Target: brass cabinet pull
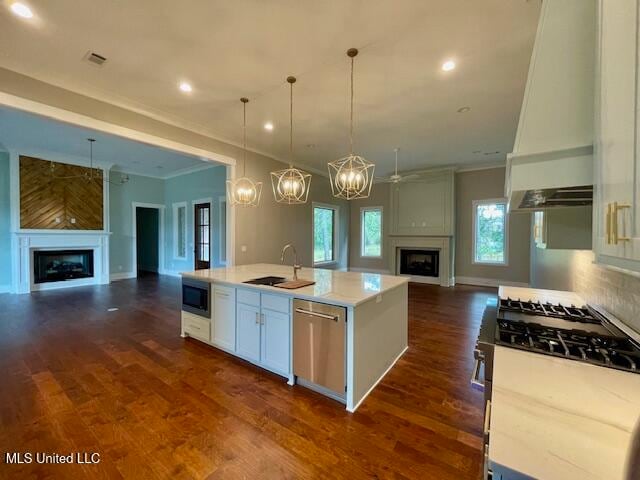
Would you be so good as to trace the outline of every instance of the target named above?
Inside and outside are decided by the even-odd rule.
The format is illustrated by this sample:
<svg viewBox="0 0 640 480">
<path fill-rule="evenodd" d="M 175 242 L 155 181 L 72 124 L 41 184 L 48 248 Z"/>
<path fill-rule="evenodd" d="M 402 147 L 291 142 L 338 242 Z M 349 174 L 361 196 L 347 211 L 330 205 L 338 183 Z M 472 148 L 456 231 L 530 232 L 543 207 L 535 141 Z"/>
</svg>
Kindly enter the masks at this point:
<svg viewBox="0 0 640 480">
<path fill-rule="evenodd" d="M 606 243 L 610 245 L 612 243 L 611 232 L 611 223 L 612 213 L 611 215 L 612 208 L 610 202 L 608 205 L 607 203 L 606 222 Z"/>
<path fill-rule="evenodd" d="M 631 204 L 620 204 L 614 201 L 612 209 L 612 243 L 616 245 L 621 241 L 629 241 L 632 239 L 627 236 L 618 236 L 618 212 L 627 208 L 631 208 Z"/>
</svg>

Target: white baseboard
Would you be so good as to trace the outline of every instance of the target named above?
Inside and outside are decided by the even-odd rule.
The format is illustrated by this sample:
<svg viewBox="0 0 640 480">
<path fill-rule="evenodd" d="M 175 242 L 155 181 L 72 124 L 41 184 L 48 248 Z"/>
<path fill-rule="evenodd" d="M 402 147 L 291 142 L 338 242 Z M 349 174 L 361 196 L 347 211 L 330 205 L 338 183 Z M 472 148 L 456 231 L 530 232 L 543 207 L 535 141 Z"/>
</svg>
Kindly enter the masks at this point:
<svg viewBox="0 0 640 480">
<path fill-rule="evenodd" d="M 529 283 L 523 282 L 516 282 L 505 280 L 486 278 L 479 277 L 475 277 L 455 276 L 455 283 L 458 284 L 495 287 L 503 286 L 526 287 L 530 287 Z"/>
<path fill-rule="evenodd" d="M 160 269 L 158 273 L 161 275 L 165 275 L 175 277 L 181 277 L 180 271 L 171 270 L 165 269 Z"/>
<path fill-rule="evenodd" d="M 0 294 L 5 293 L 10 293 L 11 291 L 11 284 L 0 284 Z"/>
<path fill-rule="evenodd" d="M 391 271 L 390 270 L 382 269 L 362 268 L 350 267 L 349 266 L 348 271 L 354 272 L 365 273 L 375 273 L 387 275 L 391 275 Z"/>
<path fill-rule="evenodd" d="M 110 276 L 110 280 L 111 282 L 116 281 L 127 279 L 136 278 L 136 272 L 119 272 L 117 273 L 111 273 Z"/>
</svg>

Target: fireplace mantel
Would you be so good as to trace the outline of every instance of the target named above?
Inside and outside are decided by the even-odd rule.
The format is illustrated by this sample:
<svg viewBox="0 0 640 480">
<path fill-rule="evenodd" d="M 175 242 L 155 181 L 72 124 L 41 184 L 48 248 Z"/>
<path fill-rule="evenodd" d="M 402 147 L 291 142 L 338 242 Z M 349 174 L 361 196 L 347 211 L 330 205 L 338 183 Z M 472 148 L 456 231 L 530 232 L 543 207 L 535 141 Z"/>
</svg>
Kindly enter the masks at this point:
<svg viewBox="0 0 640 480">
<path fill-rule="evenodd" d="M 13 281 L 12 288 L 13 293 L 28 293 L 32 291 L 57 288 L 63 288 L 84 285 L 109 283 L 109 233 L 102 231 L 80 231 L 64 230 L 58 231 L 44 230 L 17 230 L 12 236 Z M 70 249 L 91 249 L 93 253 L 94 268 L 93 277 L 38 284 L 34 283 L 34 250 L 68 250 Z"/>
<path fill-rule="evenodd" d="M 389 236 L 389 249 L 390 269 L 392 274 L 399 274 L 399 249 L 406 248 L 438 250 L 440 252 L 439 267 L 439 277 L 411 277 L 413 281 L 418 281 L 426 283 L 432 283 L 447 287 L 454 285 L 454 279 L 452 278 L 453 266 L 452 247 L 453 237 L 449 236 L 394 236 Z"/>
</svg>

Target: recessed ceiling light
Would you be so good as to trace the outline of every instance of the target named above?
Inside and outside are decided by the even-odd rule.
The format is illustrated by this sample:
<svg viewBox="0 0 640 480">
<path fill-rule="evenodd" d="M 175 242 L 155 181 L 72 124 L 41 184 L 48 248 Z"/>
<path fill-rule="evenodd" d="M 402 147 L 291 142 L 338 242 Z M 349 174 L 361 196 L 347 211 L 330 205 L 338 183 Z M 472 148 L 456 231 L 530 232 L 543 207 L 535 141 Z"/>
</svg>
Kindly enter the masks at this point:
<svg viewBox="0 0 640 480">
<path fill-rule="evenodd" d="M 268 122 L 264 124 L 264 129 L 268 131 L 272 131 L 274 128 L 274 127 L 273 123 L 269 122 Z"/>
<path fill-rule="evenodd" d="M 14 2 L 16 3 L 11 4 L 10 8 L 12 12 L 16 15 L 28 19 L 33 17 L 33 12 L 29 7 L 24 4 L 19 2 Z"/>
<path fill-rule="evenodd" d="M 464 107 L 462 107 L 457 110 L 458 113 L 465 113 L 470 111 L 471 109 L 470 107 L 466 106 Z"/>
<path fill-rule="evenodd" d="M 187 93 L 191 93 L 193 90 L 192 85 L 187 82 L 183 82 L 185 81 L 179 83 L 179 89 L 183 92 Z"/>
<path fill-rule="evenodd" d="M 442 70 L 445 71 L 450 71 L 456 68 L 456 63 L 452 60 L 448 60 L 442 64 Z"/>
</svg>

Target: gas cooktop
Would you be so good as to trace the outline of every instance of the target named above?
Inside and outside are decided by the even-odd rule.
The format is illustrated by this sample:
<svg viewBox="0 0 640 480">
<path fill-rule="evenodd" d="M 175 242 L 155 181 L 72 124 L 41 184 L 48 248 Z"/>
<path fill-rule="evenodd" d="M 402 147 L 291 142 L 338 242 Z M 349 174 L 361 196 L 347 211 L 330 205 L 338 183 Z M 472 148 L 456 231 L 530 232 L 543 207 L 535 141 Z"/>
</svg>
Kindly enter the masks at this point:
<svg viewBox="0 0 640 480">
<path fill-rule="evenodd" d="M 640 349 L 630 340 L 622 336 L 613 335 L 606 329 L 602 327 L 608 334 L 603 334 L 599 327 L 597 332 L 578 329 L 564 329 L 528 322 L 498 319 L 495 334 L 496 344 L 520 349 L 589 363 L 602 366 L 636 373 L 640 373 Z"/>
<path fill-rule="evenodd" d="M 503 318 L 507 317 L 511 314 L 534 315 L 543 317 L 558 318 L 565 320 L 584 323 L 601 324 L 600 320 L 594 317 L 586 306 L 582 306 L 578 307 L 574 305 L 566 306 L 559 304 L 544 303 L 540 302 L 516 300 L 509 298 L 505 299 L 500 299 L 499 312 L 502 314 Z"/>
</svg>

